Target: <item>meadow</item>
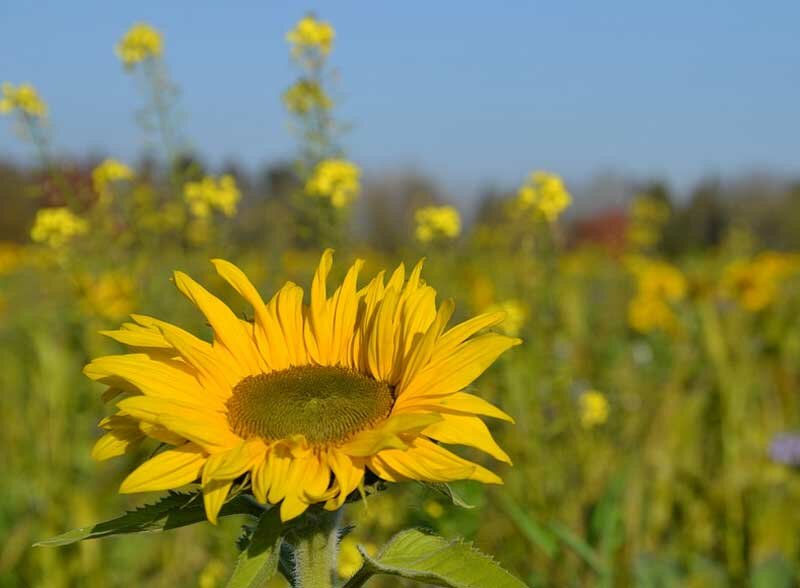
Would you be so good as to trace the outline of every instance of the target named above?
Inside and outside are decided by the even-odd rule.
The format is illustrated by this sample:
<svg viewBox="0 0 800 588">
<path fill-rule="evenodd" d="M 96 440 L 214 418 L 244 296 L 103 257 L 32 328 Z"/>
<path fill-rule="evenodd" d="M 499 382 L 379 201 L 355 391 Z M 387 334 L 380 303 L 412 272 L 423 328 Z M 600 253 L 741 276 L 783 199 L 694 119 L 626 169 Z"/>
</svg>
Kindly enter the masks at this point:
<svg viewBox="0 0 800 588">
<path fill-rule="evenodd" d="M 362 173 L 342 147 L 346 125 L 337 119 L 330 69 L 335 37 L 331 25 L 308 16 L 286 36 L 299 79 L 282 96 L 298 145 L 296 161 L 268 177 L 269 197 L 248 198 L 249 187 L 235 172 L 215 174 L 185 150 L 174 113 L 179 97 L 162 58 L 166 47 L 158 30 L 136 24 L 116 47 L 125 75 L 135 76 L 143 89 L 143 125 L 160 149 L 159 161 L 137 166 L 110 158 L 88 168 L 59 161 L 51 154 L 47 105 L 30 84 L 5 83 L 0 108 L 40 159 L 35 169 L 3 174 L 16 191 L 1 204 L 4 234 L 0 234 L 0 468 L 0 586 L 225 586 L 235 561 L 241 521 L 235 517 L 155 534 L 138 534 L 59 547 L 31 547 L 36 542 L 155 500 L 156 494 L 117 494 L 124 476 L 155 451 L 152 446 L 130 446 L 109 462 L 92 459 L 100 422 L 114 407 L 80 370 L 95 356 L 123 352 L 120 343 L 99 333 L 116 329 L 133 314 L 159 317 L 210 339 L 212 330 L 175 289 L 172 270 L 188 272 L 247 320 L 249 311 L 208 261 L 219 257 L 237 263 L 265 297 L 289 280 L 308 288 L 324 248 L 336 249 L 332 278 L 338 282 L 355 259 L 364 259 L 364 275 L 424 259 L 423 280 L 437 289 L 439 301 L 452 298 L 459 321 L 492 309 L 507 313 L 497 330 L 524 341 L 502 356 L 470 390 L 512 416 L 515 422 L 486 421 L 514 465 L 497 462 L 468 446 L 457 451 L 499 474 L 504 485 L 455 482 L 456 501 L 417 483 L 392 484 L 376 495 L 345 507 L 345 520 L 355 526 L 340 545 L 338 569 L 342 582 L 360 567 L 359 544 L 369 552 L 405 526 L 424 527 L 447 537 L 465 537 L 529 586 L 790 587 L 800 580 L 800 435 L 794 436 L 800 414 L 800 255 L 778 244 L 768 247 L 747 226 L 727 226 L 715 245 L 673 252 L 668 245 L 684 229 L 677 206 L 650 190 L 632 197 L 612 238 L 578 238 L 567 216 L 572 200 L 568 187 L 556 173 L 535 171 L 515 190 L 497 197 L 490 210 L 467 225 L 453 204 L 417 194 L 405 200 L 400 216 L 382 219 L 399 233 L 390 243 L 363 237 Z M 399 585 L 394 578 L 375 578 L 369 586 Z"/>
</svg>

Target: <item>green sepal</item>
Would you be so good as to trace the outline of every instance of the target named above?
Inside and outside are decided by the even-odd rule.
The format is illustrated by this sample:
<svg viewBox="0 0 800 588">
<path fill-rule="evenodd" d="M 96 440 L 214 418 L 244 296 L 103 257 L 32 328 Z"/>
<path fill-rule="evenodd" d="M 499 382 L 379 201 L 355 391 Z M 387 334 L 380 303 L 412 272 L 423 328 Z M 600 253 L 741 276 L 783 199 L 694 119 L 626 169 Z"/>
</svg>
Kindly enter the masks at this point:
<svg viewBox="0 0 800 588">
<path fill-rule="evenodd" d="M 239 556 L 233 573 L 227 584 L 227 588 L 262 588 L 277 573 L 281 551 L 283 526 L 281 522 L 278 508 L 273 507 L 261 515 L 249 539 L 249 543 Z"/>
<path fill-rule="evenodd" d="M 468 503 L 450 484 L 443 482 L 420 482 L 423 486 L 432 490 L 444 496 L 455 506 L 466 509 L 471 509 L 475 508 L 475 505 Z"/>
</svg>

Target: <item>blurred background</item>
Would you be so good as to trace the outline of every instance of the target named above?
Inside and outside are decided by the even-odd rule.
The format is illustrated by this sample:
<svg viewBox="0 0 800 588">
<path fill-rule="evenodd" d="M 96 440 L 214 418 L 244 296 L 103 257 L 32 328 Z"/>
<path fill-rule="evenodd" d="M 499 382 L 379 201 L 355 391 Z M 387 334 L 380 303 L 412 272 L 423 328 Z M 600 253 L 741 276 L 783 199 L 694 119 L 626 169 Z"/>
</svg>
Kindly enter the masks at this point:
<svg viewBox="0 0 800 588">
<path fill-rule="evenodd" d="M 360 565 L 356 543 L 374 549 L 398 530 L 413 524 L 471 540 L 532 586 L 796 586 L 800 577 L 800 401 L 800 116 L 800 46 L 796 41 L 800 5 L 786 1 L 762 5 L 740 2 L 590 5 L 512 2 L 493 8 L 452 3 L 388 5 L 340 4 L 202 6 L 141 2 L 130 4 L 0 3 L 0 434 L 0 586 L 224 586 L 236 554 L 237 522 L 51 549 L 29 547 L 36 540 L 103 519 L 156 497 L 117 495 L 124 474 L 153 450 L 147 446 L 98 465 L 89 456 L 109 408 L 80 370 L 90 357 L 121 350 L 97 331 L 116 328 L 131 313 L 151 314 L 202 333 L 205 326 L 169 283 L 172 269 L 185 270 L 236 305 L 207 260 L 222 256 L 240 265 L 267 296 L 288 279 L 307 287 L 323 247 L 335 247 L 338 277 L 357 256 L 373 271 L 426 257 L 426 278 L 444 297 L 455 297 L 458 319 L 498 307 L 509 314 L 503 329 L 526 340 L 480 379 L 475 390 L 514 416 L 517 425 L 490 424 L 515 466 L 488 464 L 507 481 L 499 488 L 457 485 L 472 510 L 456 507 L 420 487 L 396 487 L 347 513 L 356 530 L 343 541 L 339 574 L 345 579 Z"/>
</svg>

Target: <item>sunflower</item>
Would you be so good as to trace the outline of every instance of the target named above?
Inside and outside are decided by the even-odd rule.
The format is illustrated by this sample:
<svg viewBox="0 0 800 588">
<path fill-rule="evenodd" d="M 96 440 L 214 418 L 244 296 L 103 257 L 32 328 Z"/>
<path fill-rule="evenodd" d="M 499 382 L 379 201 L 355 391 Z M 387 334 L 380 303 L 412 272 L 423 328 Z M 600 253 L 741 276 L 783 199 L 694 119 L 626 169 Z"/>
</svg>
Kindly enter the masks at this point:
<svg viewBox="0 0 800 588">
<path fill-rule="evenodd" d="M 224 260 L 212 260 L 217 271 L 253 309 L 253 320 L 242 320 L 224 303 L 182 272 L 175 272 L 174 281 L 180 292 L 198 307 L 213 330 L 213 342 L 207 342 L 174 325 L 146 316 L 132 315 L 133 322 L 104 334 L 132 348 L 133 353 L 96 358 L 83 369 L 88 378 L 108 385 L 104 400 L 117 399 L 118 412 L 99 423 L 106 432 L 93 448 L 93 458 L 103 460 L 126 453 L 148 437 L 167 447 L 126 476 L 119 492 L 130 493 L 174 489 L 200 480 L 207 517 L 213 524 L 235 481 L 249 479 L 251 492 L 262 503 L 279 504 L 282 521 L 297 517 L 313 504 L 322 502 L 327 510 L 339 509 L 353 491 L 362 490 L 366 471 L 388 482 L 475 480 L 490 484 L 503 483 L 496 474 L 445 449 L 440 443 L 473 446 L 506 463 L 511 463 L 478 414 L 513 422 L 508 414 L 464 390 L 504 352 L 521 341 L 491 332 L 478 333 L 503 321 L 502 311 L 483 314 L 447 330 L 455 305 L 448 299 L 436 307 L 436 291 L 421 280 L 422 261 L 406 277 L 402 263 L 386 282 L 382 271 L 361 290 L 356 282 L 364 261 L 356 261 L 331 297 L 326 285 L 334 254 L 326 249 L 313 279 L 309 305 L 303 303 L 303 289 L 289 281 L 266 304 L 241 269 Z"/>
</svg>

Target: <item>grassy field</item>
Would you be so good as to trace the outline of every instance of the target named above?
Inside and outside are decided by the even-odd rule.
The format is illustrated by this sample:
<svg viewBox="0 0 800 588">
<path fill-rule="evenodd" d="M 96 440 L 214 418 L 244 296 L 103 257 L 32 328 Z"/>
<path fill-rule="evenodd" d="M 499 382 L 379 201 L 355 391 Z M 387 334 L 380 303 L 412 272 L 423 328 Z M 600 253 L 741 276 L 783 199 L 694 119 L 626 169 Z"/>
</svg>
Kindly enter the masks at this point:
<svg viewBox="0 0 800 588">
<path fill-rule="evenodd" d="M 447 536 L 465 536 L 531 586 L 789 587 L 800 579 L 800 478 L 792 467 L 800 464 L 800 441 L 776 437 L 799 428 L 800 406 L 800 256 L 762 249 L 748 235 L 733 231 L 718 246 L 667 259 L 659 247 L 670 207 L 649 196 L 632 201 L 620 245 L 572 244 L 560 213 L 569 204 L 567 190 L 555 176 L 538 176 L 504 200 L 499 213 L 466 227 L 448 206 L 410 210 L 404 240 L 389 249 L 361 239 L 353 228 L 359 188 L 358 170 L 337 146 L 332 105 L 321 99 L 328 54 L 319 40 L 310 48 L 291 43 L 302 80 L 315 82 L 283 95 L 298 132 L 300 151 L 287 189 L 268 201 L 243 201 L 233 177 L 213 176 L 181 158 L 169 134 L 163 134 L 164 169 L 101 168 L 81 182 L 45 157 L 35 182 L 37 199 L 19 196 L 19 208 L 38 203 L 30 240 L 0 245 L 0 586 L 224 586 L 234 561 L 240 521 L 225 519 L 217 529 L 207 523 L 167 533 L 83 543 L 63 548 L 31 548 L 34 542 L 153 500 L 155 495 L 118 495 L 119 482 L 154 449 L 148 446 L 99 464 L 90 458 L 100 419 L 110 411 L 81 369 L 93 357 L 122 349 L 98 332 L 116 328 L 131 312 L 157 316 L 210 337 L 209 329 L 169 282 L 174 268 L 191 274 L 242 314 L 247 312 L 207 261 L 218 256 L 240 264 L 265 296 L 290 279 L 307 288 L 323 247 L 336 247 L 336 280 L 355 258 L 366 259 L 366 273 L 426 258 L 424 276 L 443 299 L 453 297 L 460 320 L 494 307 L 507 311 L 504 331 L 525 340 L 496 363 L 475 386 L 475 392 L 506 410 L 517 423 L 490 422 L 492 433 L 513 459 L 513 466 L 497 465 L 465 448 L 463 453 L 500 473 L 504 486 L 455 485 L 471 509 L 461 508 L 415 484 L 393 486 L 367 504 L 348 505 L 346 518 L 357 526 L 342 544 L 340 571 L 344 578 L 358 566 L 357 542 L 371 548 L 408 525 L 432 528 Z M 154 51 L 138 60 L 120 53 L 153 92 L 144 97 L 154 118 L 167 116 L 168 76 Z M 24 137 L 46 154 L 48 146 L 41 124 L 45 114 L 17 93 L 7 109 L 23 128 Z"/>
</svg>

